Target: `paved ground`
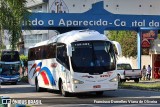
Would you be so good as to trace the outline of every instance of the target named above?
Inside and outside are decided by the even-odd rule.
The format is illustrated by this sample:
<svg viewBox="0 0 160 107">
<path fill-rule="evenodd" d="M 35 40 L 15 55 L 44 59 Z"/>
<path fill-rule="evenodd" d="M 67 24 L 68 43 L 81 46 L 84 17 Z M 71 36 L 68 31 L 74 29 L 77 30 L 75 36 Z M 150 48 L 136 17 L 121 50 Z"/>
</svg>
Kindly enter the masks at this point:
<svg viewBox="0 0 160 107">
<path fill-rule="evenodd" d="M 91 107 L 91 106 L 95 107 L 99 107 L 101 106 L 105 107 L 107 106 L 120 107 L 124 106 L 122 107 L 131 106 L 129 107 L 137 106 L 144 107 L 148 106 L 149 107 L 154 106 L 158 107 L 160 103 L 160 93 L 158 92 L 141 90 L 123 89 L 119 89 L 115 91 L 106 91 L 103 96 L 99 97 L 97 96 L 93 93 L 89 93 L 72 95 L 71 97 L 65 97 L 65 98 L 60 95 L 58 91 L 49 90 L 46 92 L 35 92 L 35 87 L 31 86 L 28 84 L 21 83 L 17 85 L 2 85 L 2 87 L 0 90 L 0 96 L 4 96 L 12 98 L 16 100 L 20 99 L 21 100 L 41 100 L 42 104 L 43 105 L 33 105 L 39 107 L 39 106 L 44 107 L 75 107 L 75 106 L 79 107 L 86 106 Z M 146 101 L 157 101 L 158 104 L 150 104 L 151 102 L 140 104 L 136 104 L 136 101 L 141 101 L 139 100 Z M 115 102 L 115 104 L 110 102 L 112 101 L 127 101 L 127 104 L 126 104 L 122 102 L 120 104 Z M 128 103 L 132 101 L 135 104 L 130 104 Z"/>
<path fill-rule="evenodd" d="M 153 83 L 160 82 L 160 79 L 155 79 L 157 80 L 141 80 L 138 82 L 143 83 Z M 134 82 L 134 80 L 129 80 L 131 81 L 125 81 L 128 82 Z"/>
</svg>

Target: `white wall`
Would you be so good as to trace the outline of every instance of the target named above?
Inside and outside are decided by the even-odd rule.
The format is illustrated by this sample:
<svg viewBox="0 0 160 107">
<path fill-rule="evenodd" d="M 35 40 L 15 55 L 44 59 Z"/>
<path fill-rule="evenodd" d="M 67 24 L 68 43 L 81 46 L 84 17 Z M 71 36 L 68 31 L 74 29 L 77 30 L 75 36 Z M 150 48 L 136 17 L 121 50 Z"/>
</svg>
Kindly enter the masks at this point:
<svg viewBox="0 0 160 107">
<path fill-rule="evenodd" d="M 129 63 L 132 67 L 133 69 L 137 69 L 138 67 L 137 68 L 137 63 L 134 63 L 138 60 L 137 59 L 130 57 L 131 58 L 127 57 L 126 57 L 122 56 L 124 57 L 118 57 L 117 62 L 118 63 Z"/>
<path fill-rule="evenodd" d="M 123 57 L 119 57 L 117 61 L 119 63 L 130 63 L 133 69 L 137 69 L 138 67 L 137 62 L 137 58 L 130 57 L 130 58 Z M 143 67 L 143 65 L 147 66 L 148 65 L 152 65 L 151 62 L 151 56 L 149 55 L 142 55 L 141 58 L 141 67 Z"/>
<path fill-rule="evenodd" d="M 27 0 L 26 7 L 30 8 L 31 7 L 44 3 L 43 0 Z"/>
<path fill-rule="evenodd" d="M 142 68 L 144 64 L 147 68 L 148 65 L 151 65 L 152 68 L 151 60 L 152 62 L 151 57 L 150 55 L 142 55 L 141 62 L 142 62 L 141 65 Z"/>
<path fill-rule="evenodd" d="M 68 8 L 70 14 L 71 13 L 82 13 L 90 9 L 91 9 L 92 4 L 93 4 L 99 1 L 104 1 L 104 8 L 110 12 L 116 14 L 130 14 L 147 15 L 160 15 L 160 8 L 159 3 L 160 5 L 160 0 L 49 0 L 49 11 L 50 13 L 52 9 L 55 8 L 55 1 L 58 2 L 62 1 L 64 7 Z"/>
<path fill-rule="evenodd" d="M 146 15 L 160 15 L 160 8 L 159 3 L 160 5 L 160 0 L 104 0 L 105 2 L 105 6 L 104 4 L 105 9 L 106 9 L 112 13 L 117 14 L 131 14 Z"/>
</svg>

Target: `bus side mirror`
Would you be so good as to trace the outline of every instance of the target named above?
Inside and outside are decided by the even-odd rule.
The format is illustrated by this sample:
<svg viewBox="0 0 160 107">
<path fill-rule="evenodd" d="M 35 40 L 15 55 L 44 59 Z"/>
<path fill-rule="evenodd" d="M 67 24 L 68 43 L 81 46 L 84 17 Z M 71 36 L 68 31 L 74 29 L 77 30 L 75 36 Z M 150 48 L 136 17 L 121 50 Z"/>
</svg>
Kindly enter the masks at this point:
<svg viewBox="0 0 160 107">
<path fill-rule="evenodd" d="M 70 56 L 71 58 L 72 54 L 72 48 L 70 44 L 68 44 L 67 47 L 67 56 Z"/>
<path fill-rule="evenodd" d="M 122 54 L 121 45 L 116 41 L 112 41 L 112 42 L 115 46 L 117 50 L 116 54 L 119 56 L 123 55 Z"/>
</svg>

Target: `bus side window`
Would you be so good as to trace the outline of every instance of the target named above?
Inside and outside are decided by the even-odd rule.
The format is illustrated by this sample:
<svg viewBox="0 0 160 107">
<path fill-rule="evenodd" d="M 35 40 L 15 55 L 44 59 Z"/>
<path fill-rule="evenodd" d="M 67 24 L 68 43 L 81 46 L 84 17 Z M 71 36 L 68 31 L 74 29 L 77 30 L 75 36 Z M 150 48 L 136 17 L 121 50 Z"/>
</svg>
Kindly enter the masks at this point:
<svg viewBox="0 0 160 107">
<path fill-rule="evenodd" d="M 39 58 L 38 59 L 39 55 L 38 57 L 39 53 L 38 55 L 39 51 L 38 53 L 38 47 L 36 47 L 35 50 L 35 59 L 38 60 Z"/>
<path fill-rule="evenodd" d="M 52 51 L 52 55 L 55 59 L 56 57 L 56 45 L 52 45 L 52 49 L 51 47 Z"/>
<path fill-rule="evenodd" d="M 47 49 L 46 46 L 42 46 L 41 49 L 41 59 L 46 59 L 46 53 L 47 55 L 46 50 Z"/>
<path fill-rule="evenodd" d="M 46 47 L 46 59 L 49 59 L 50 57 L 50 49 L 48 44 Z"/>
<path fill-rule="evenodd" d="M 69 59 L 68 59 L 66 45 L 64 44 L 60 44 L 58 45 L 57 46 L 57 60 L 58 58 L 57 62 L 58 61 L 64 66 L 68 69 L 69 69 Z"/>
<path fill-rule="evenodd" d="M 55 44 L 51 44 L 47 46 L 47 58 L 55 58 L 56 56 L 56 45 Z"/>
<path fill-rule="evenodd" d="M 30 61 L 31 60 L 35 60 L 35 51 L 34 50 L 36 49 L 30 49 L 28 53 L 28 60 Z"/>
</svg>

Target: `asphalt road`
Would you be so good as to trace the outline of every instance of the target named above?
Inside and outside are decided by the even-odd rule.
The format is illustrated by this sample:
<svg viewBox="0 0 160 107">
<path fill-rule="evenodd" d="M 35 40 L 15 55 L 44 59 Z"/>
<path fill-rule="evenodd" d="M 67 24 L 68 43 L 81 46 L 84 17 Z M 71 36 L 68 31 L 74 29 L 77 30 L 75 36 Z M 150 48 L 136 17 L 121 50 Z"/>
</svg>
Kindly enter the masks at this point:
<svg viewBox="0 0 160 107">
<path fill-rule="evenodd" d="M 106 106 L 121 107 L 128 106 L 133 107 L 137 106 L 144 107 L 148 106 L 149 107 L 155 106 L 159 107 L 160 105 L 160 92 L 148 91 L 141 90 L 123 89 L 119 89 L 115 91 L 106 91 L 103 96 L 99 97 L 95 95 L 97 94 L 91 93 L 79 94 L 75 94 L 70 97 L 62 97 L 59 93 L 58 91 L 49 90 L 46 92 L 35 92 L 35 88 L 32 86 L 31 86 L 28 84 L 19 83 L 18 85 L 2 85 L 0 91 L 0 96 L 3 96 L 12 98 L 12 100 L 16 101 L 20 101 L 21 99 L 22 104 L 26 101 L 27 103 L 25 104 L 31 103 L 32 103 L 32 101 L 36 103 L 36 101 L 41 105 L 36 105 L 32 104 L 30 104 L 34 106 L 49 107 L 83 107 L 81 106 L 94 107 Z"/>
</svg>

